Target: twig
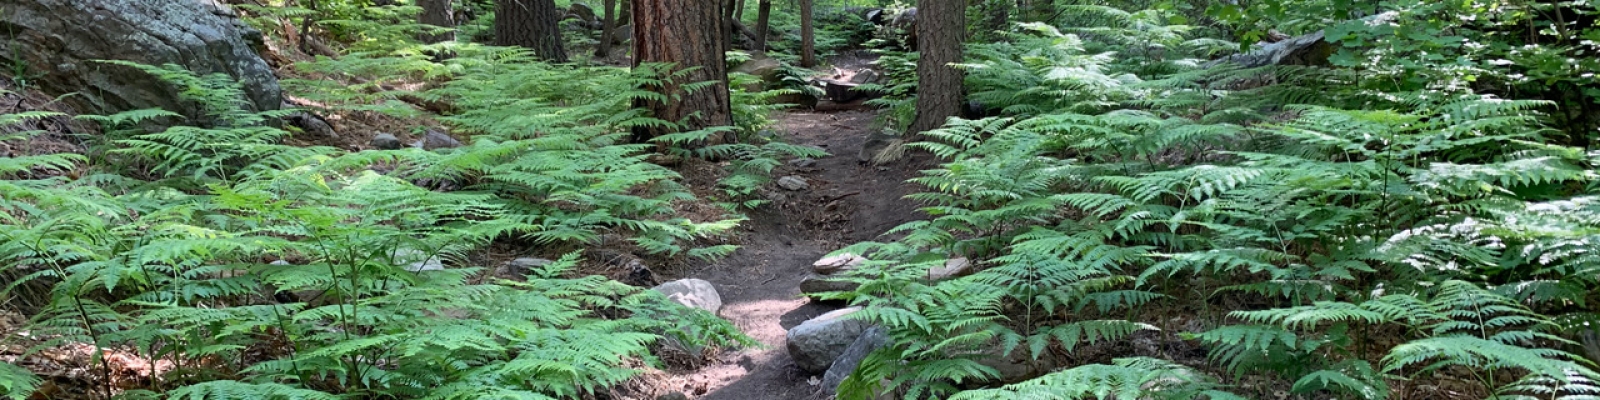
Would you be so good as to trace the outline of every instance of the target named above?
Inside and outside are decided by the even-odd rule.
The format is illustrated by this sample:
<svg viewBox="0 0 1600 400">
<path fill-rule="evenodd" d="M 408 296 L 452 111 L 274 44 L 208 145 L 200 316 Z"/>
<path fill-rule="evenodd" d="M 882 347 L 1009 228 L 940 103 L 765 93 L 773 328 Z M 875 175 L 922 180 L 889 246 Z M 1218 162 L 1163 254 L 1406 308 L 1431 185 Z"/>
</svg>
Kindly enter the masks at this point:
<svg viewBox="0 0 1600 400">
<path fill-rule="evenodd" d="M 832 197 L 823 202 L 826 203 L 836 201 L 848 197 L 860 194 L 860 190 L 859 191 L 853 192 Z"/>
</svg>

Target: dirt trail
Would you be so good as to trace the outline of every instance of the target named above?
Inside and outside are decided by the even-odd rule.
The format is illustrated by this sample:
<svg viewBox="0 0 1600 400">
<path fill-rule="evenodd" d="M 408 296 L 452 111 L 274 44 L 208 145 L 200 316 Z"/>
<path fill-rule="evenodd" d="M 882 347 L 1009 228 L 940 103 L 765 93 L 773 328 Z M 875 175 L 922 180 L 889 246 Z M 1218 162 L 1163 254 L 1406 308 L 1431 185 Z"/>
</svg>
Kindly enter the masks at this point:
<svg viewBox="0 0 1600 400">
<path fill-rule="evenodd" d="M 775 130 L 784 133 L 790 143 L 821 146 L 833 154 L 808 167 L 783 166 L 774 171 L 774 176 L 798 175 L 809 181 L 809 190 L 790 191 L 774 188 L 769 197 L 775 200 L 750 214 L 742 249 L 719 262 L 684 275 L 713 282 L 726 304 L 721 314 L 767 347 L 727 354 L 713 364 L 673 378 L 691 389 L 684 392 L 694 398 L 722 400 L 772 399 L 817 399 L 819 387 L 808 382 L 814 376 L 797 369 L 785 349 L 785 332 L 793 326 L 838 306 L 814 303 L 800 296 L 798 285 L 811 269 L 811 264 L 825 254 L 850 243 L 875 239 L 884 231 L 918 216 L 914 205 L 901 197 L 915 191 L 916 186 L 904 182 L 930 163 L 923 157 L 912 157 L 880 167 L 858 163 L 856 154 L 869 132 L 874 115 L 860 110 L 835 113 L 781 113 Z"/>
</svg>

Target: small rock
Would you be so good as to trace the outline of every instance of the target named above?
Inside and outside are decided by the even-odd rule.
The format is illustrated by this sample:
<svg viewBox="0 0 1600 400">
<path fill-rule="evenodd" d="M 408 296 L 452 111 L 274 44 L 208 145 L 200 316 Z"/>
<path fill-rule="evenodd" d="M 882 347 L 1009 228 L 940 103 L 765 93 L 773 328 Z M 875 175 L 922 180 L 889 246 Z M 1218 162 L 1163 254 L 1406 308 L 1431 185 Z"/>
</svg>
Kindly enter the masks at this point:
<svg viewBox="0 0 1600 400">
<path fill-rule="evenodd" d="M 275 260 L 268 264 L 271 265 L 282 266 L 291 265 L 291 263 L 285 260 Z"/>
<path fill-rule="evenodd" d="M 813 270 L 820 274 L 829 275 L 843 270 L 847 270 L 856 267 L 867 260 L 863 257 L 849 253 L 844 253 L 837 255 L 823 258 L 818 260 L 813 263 Z"/>
<path fill-rule="evenodd" d="M 521 277 L 526 275 L 534 269 L 543 267 L 552 263 L 553 261 L 541 258 L 523 257 L 512 260 L 508 263 L 504 271 L 506 275 Z"/>
<path fill-rule="evenodd" d="M 383 150 L 395 150 L 399 149 L 403 146 L 400 140 L 394 135 L 386 133 L 379 133 L 373 137 L 369 143 L 372 148 Z"/>
<path fill-rule="evenodd" d="M 867 322 L 842 317 L 861 310 L 861 307 L 849 307 L 824 314 L 806 321 L 788 331 L 786 335 L 786 348 L 798 367 L 806 371 L 814 373 L 825 372 L 868 327 Z"/>
<path fill-rule="evenodd" d="M 1049 372 L 1057 366 L 1057 361 L 1047 352 L 1041 355 L 1040 360 L 1032 360 L 1030 352 L 1026 345 L 1021 345 L 1012 350 L 1011 354 L 1005 354 L 1003 344 L 995 343 L 981 350 L 967 354 L 979 356 L 974 360 L 979 364 L 991 367 L 999 372 L 998 382 L 1007 384 L 1019 382 L 1041 376 Z"/>
<path fill-rule="evenodd" d="M 972 263 L 965 257 L 960 257 L 947 260 L 943 267 L 930 268 L 928 275 L 928 279 L 935 282 L 970 274 L 971 272 Z"/>
<path fill-rule="evenodd" d="M 809 158 L 799 158 L 797 159 L 791 160 L 787 163 L 792 167 L 797 168 L 808 168 L 812 167 L 816 165 L 816 160 Z"/>
<path fill-rule="evenodd" d="M 787 190 L 796 191 L 805 190 L 809 189 L 809 185 L 805 179 L 800 177 L 790 175 L 792 176 L 785 176 L 778 179 L 777 184 L 781 187 Z"/>
<path fill-rule="evenodd" d="M 682 279 L 664 283 L 651 289 L 665 294 L 670 299 L 686 306 L 703 309 L 714 314 L 718 313 L 723 305 L 720 295 L 710 282 L 699 279 Z"/>
<path fill-rule="evenodd" d="M 858 152 L 858 161 L 865 163 L 877 164 L 879 154 L 902 140 L 899 136 L 890 130 L 885 130 L 881 132 L 872 134 L 863 142 Z"/>
<path fill-rule="evenodd" d="M 398 263 L 406 265 L 405 270 L 412 272 L 417 272 L 439 270 L 444 270 L 443 263 L 437 255 L 430 255 L 418 250 L 405 248 L 395 250 L 392 254 L 393 260 Z"/>
<path fill-rule="evenodd" d="M 428 129 L 422 141 L 422 148 L 426 150 L 431 150 L 461 147 L 463 143 L 444 132 L 433 129 Z"/>
<path fill-rule="evenodd" d="M 314 114 L 306 112 L 296 112 L 289 115 L 284 118 L 290 125 L 298 128 L 309 137 L 316 138 L 337 138 L 338 136 L 330 124 L 323 118 Z"/>
<path fill-rule="evenodd" d="M 853 291 L 859 288 L 860 284 L 856 282 L 845 280 L 841 278 L 830 278 L 826 276 L 811 274 L 804 278 L 799 284 L 800 290 L 804 295 L 812 295 L 827 292 L 834 292 Z"/>
<path fill-rule="evenodd" d="M 638 259 L 628 260 L 624 267 L 628 271 L 626 276 L 620 281 L 629 285 L 643 287 L 649 287 L 657 285 L 658 283 L 653 272 Z"/>
<path fill-rule="evenodd" d="M 680 392 L 673 392 L 671 393 L 665 394 L 657 397 L 656 400 L 690 400 L 684 393 Z"/>
<path fill-rule="evenodd" d="M 824 393 L 830 395 L 835 393 L 843 380 L 849 376 L 870 353 L 888 345 L 889 338 L 885 329 L 881 327 L 871 327 L 853 342 L 830 366 L 824 375 L 821 383 Z"/>
</svg>

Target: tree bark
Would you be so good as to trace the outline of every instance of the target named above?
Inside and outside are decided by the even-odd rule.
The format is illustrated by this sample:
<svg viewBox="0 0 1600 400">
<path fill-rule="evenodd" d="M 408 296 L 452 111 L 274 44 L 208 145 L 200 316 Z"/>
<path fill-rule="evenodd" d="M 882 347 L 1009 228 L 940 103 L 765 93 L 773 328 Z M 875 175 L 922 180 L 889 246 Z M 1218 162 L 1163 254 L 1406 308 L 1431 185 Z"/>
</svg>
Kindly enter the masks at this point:
<svg viewBox="0 0 1600 400">
<path fill-rule="evenodd" d="M 421 24 L 452 29 L 456 27 L 452 5 L 453 0 L 418 0 L 418 5 L 423 9 L 418 19 Z M 420 41 L 430 44 L 456 40 L 455 34 L 452 30 L 438 33 L 424 33 L 419 36 Z"/>
<path fill-rule="evenodd" d="M 665 95 L 666 101 L 642 99 L 636 101 L 635 105 L 650 110 L 656 118 L 680 124 L 683 130 L 695 130 L 716 126 L 732 125 L 725 55 L 727 41 L 725 23 L 722 17 L 728 0 L 632 0 L 634 67 L 649 63 L 672 63 L 672 71 L 693 70 L 663 86 L 646 88 Z M 642 141 L 671 131 L 665 129 L 641 127 L 633 131 L 635 141 Z M 686 92 L 683 86 L 702 82 L 715 82 L 692 92 Z M 712 145 L 723 141 L 719 138 L 712 138 Z"/>
<path fill-rule="evenodd" d="M 809 68 L 816 65 L 814 43 L 813 14 L 814 0 L 799 0 L 800 9 L 802 45 L 801 62 L 801 66 Z"/>
<path fill-rule="evenodd" d="M 758 12 L 756 32 L 757 35 L 755 47 L 756 50 L 765 53 L 768 34 L 770 28 L 769 24 L 770 20 L 771 0 L 759 0 L 758 5 Z"/>
<path fill-rule="evenodd" d="M 560 13 L 552 0 L 498 0 L 496 6 L 496 15 L 494 25 L 496 45 L 509 46 L 519 46 L 532 49 L 538 58 L 551 62 L 563 63 L 569 61 L 563 49 L 563 41 L 559 27 Z"/>
<path fill-rule="evenodd" d="M 737 47 L 737 42 L 739 38 L 735 26 L 735 13 L 733 0 L 723 0 L 721 9 L 723 13 L 721 21 L 725 33 L 724 37 L 727 41 L 727 45 L 724 49 L 732 49 Z"/>
<path fill-rule="evenodd" d="M 602 5 L 602 30 L 601 39 L 595 54 L 596 58 L 603 60 L 609 57 L 613 37 L 616 26 L 616 17 L 615 13 L 616 5 L 616 0 L 603 0 Z"/>
<path fill-rule="evenodd" d="M 909 133 L 920 133 L 941 127 L 949 117 L 956 115 L 961 111 L 962 85 L 962 73 L 950 65 L 961 61 L 965 27 L 965 0 L 919 0 L 916 29 L 918 38 L 917 46 L 920 56 L 917 66 L 918 81 L 916 107 L 916 115 L 909 128 Z"/>
</svg>

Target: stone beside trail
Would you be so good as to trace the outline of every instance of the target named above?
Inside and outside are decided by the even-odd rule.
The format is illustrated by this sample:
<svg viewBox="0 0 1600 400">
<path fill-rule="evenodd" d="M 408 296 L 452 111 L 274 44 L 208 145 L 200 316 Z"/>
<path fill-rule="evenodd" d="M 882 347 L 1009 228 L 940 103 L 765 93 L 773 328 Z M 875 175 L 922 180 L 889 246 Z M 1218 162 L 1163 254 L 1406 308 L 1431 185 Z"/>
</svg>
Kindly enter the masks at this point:
<svg viewBox="0 0 1600 400">
<path fill-rule="evenodd" d="M 863 321 L 843 317 L 863 309 L 860 307 L 851 307 L 833 311 L 813 318 L 789 330 L 786 339 L 787 350 L 797 366 L 802 370 L 813 373 L 824 373 L 869 326 Z"/>
</svg>

